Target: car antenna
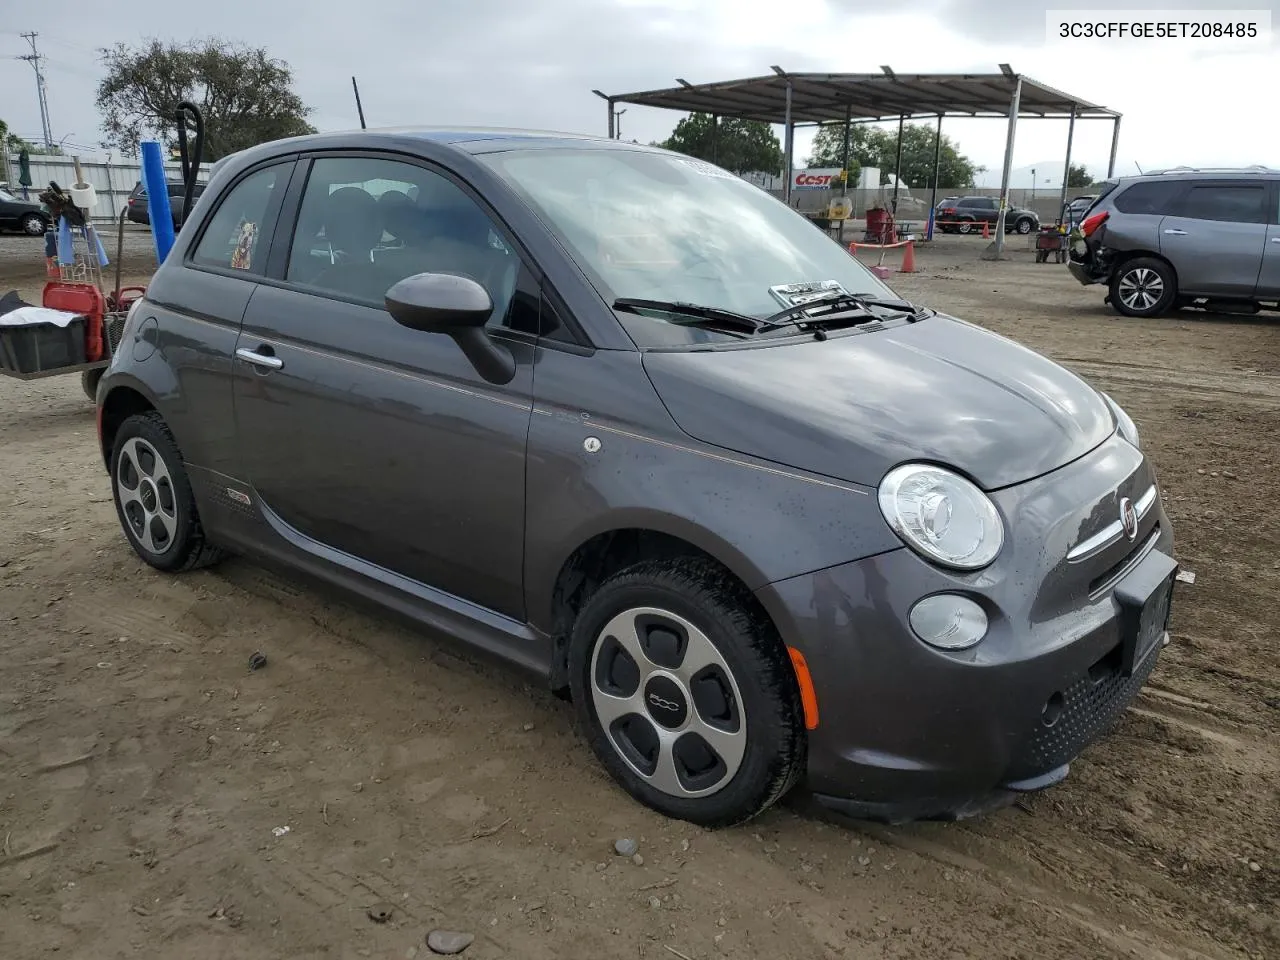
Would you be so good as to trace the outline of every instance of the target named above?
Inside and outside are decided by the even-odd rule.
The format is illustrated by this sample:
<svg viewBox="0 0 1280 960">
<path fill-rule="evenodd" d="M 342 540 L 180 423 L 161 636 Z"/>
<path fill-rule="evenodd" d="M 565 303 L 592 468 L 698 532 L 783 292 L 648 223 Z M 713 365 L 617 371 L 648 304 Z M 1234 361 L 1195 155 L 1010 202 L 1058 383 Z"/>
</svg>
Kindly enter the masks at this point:
<svg viewBox="0 0 1280 960">
<path fill-rule="evenodd" d="M 1140 175 L 1145 175 L 1144 172 L 1140 166 L 1135 160 L 1135 167 L 1137 168 Z"/>
<path fill-rule="evenodd" d="M 360 122 L 360 126 L 362 130 L 366 129 L 366 124 L 357 83 L 355 76 L 351 76 L 355 99 Z"/>
</svg>

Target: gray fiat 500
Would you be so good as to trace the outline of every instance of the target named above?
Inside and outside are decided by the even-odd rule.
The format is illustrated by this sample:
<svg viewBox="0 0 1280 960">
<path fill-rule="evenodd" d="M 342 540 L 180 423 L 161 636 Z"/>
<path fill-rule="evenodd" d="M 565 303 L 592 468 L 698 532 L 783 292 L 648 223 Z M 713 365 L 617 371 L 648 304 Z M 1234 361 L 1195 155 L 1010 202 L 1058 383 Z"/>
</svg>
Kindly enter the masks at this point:
<svg viewBox="0 0 1280 960">
<path fill-rule="evenodd" d="M 524 668 L 573 701 L 591 748 L 624 790 L 662 813 L 706 825 L 728 825 L 757 815 L 797 785 L 844 813 L 891 820 L 967 816 L 1062 780 L 1075 756 L 1117 719 L 1151 672 L 1164 642 L 1175 571 L 1169 522 L 1133 421 L 1107 397 L 1058 365 L 994 333 L 902 299 L 798 213 L 722 169 L 658 149 L 570 135 L 468 130 L 391 130 L 318 135 L 261 145 L 224 161 L 139 304 L 97 392 L 100 440 L 123 530 L 138 556 L 161 571 L 193 570 L 234 551 L 298 570 Z"/>
</svg>

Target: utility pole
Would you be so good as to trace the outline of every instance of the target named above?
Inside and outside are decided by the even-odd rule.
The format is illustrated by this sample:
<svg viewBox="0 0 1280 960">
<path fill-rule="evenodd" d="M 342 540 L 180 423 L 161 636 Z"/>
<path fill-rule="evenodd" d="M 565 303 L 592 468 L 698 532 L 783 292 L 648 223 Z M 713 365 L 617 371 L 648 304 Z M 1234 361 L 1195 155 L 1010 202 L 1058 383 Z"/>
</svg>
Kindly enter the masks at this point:
<svg viewBox="0 0 1280 960">
<path fill-rule="evenodd" d="M 46 149 L 50 149 L 54 146 L 48 108 L 45 82 L 40 62 L 44 58 L 38 52 L 36 42 L 38 35 L 35 31 L 21 34 L 30 44 L 32 53 L 28 55 L 22 55 L 17 58 L 31 63 L 36 74 L 39 106 L 41 117 L 44 145 Z"/>
</svg>

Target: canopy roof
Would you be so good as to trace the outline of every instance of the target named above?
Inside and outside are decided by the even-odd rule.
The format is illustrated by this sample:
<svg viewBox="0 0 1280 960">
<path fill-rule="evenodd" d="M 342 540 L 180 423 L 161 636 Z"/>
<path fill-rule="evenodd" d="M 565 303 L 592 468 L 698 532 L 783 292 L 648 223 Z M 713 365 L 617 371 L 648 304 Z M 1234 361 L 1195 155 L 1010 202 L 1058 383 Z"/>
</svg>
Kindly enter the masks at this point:
<svg viewBox="0 0 1280 960">
<path fill-rule="evenodd" d="M 736 117 L 776 124 L 786 123 L 787 89 L 791 88 L 791 119 L 793 123 L 843 122 L 847 117 L 863 121 L 944 116 L 953 117 L 1007 117 L 1019 75 L 1002 64 L 1002 72 L 989 74 L 895 74 L 888 66 L 873 74 L 788 73 L 775 66 L 772 75 L 694 85 L 680 79 L 677 87 L 616 95 L 598 94 L 612 102 Z M 1119 113 L 1022 76 L 1020 116 L 1068 118 L 1074 108 L 1076 118 L 1117 118 Z"/>
</svg>

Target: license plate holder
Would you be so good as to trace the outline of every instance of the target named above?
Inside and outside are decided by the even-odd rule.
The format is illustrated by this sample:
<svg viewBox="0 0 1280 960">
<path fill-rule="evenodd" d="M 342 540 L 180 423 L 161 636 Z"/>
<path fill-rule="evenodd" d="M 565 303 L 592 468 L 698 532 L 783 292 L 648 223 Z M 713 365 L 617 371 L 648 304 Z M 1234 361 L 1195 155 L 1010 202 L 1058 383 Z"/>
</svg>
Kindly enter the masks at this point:
<svg viewBox="0 0 1280 960">
<path fill-rule="evenodd" d="M 1121 671 L 1123 676 L 1131 676 L 1160 645 L 1170 618 L 1174 584 L 1178 567 L 1175 561 L 1159 551 L 1153 551 L 1116 588 L 1116 597 L 1121 609 L 1120 617 L 1122 650 Z"/>
</svg>

